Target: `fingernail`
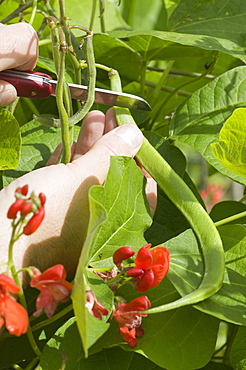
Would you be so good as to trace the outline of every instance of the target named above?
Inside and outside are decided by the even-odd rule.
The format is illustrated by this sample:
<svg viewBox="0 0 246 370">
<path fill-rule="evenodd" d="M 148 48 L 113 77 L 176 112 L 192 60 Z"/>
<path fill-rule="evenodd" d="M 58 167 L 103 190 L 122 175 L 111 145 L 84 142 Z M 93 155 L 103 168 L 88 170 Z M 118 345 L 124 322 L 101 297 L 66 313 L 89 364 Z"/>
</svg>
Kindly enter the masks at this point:
<svg viewBox="0 0 246 370">
<path fill-rule="evenodd" d="M 12 90 L 6 90 L 0 93 L 0 106 L 3 107 L 7 105 L 12 103 L 16 98 L 16 93 Z"/>
<path fill-rule="evenodd" d="M 121 126 L 116 130 L 116 135 L 120 137 L 130 146 L 134 149 L 140 146 L 142 146 L 141 145 L 143 141 L 143 137 L 141 132 L 138 128 L 138 127 L 131 124 L 125 124 Z"/>
</svg>

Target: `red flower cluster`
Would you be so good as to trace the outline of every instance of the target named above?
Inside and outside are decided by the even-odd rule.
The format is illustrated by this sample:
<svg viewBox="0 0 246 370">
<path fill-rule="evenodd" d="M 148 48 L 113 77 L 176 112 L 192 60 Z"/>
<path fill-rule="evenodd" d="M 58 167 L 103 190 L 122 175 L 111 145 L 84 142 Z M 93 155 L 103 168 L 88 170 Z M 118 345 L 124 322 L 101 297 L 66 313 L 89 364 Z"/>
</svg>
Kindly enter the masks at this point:
<svg viewBox="0 0 246 370">
<path fill-rule="evenodd" d="M 95 318 L 100 319 L 103 317 L 101 316 L 106 316 L 108 315 L 108 311 L 106 307 L 105 307 L 97 300 L 93 291 L 91 290 L 90 290 L 86 292 L 86 306 L 88 310 Z"/>
<path fill-rule="evenodd" d="M 170 261 L 170 254 L 168 250 L 164 247 L 159 246 L 155 248 L 151 249 L 151 244 L 147 244 L 141 248 L 138 252 L 136 257 L 134 261 L 135 267 L 130 269 L 126 272 L 126 276 L 134 278 L 135 289 L 140 292 L 144 292 L 151 288 L 157 287 L 163 279 L 167 273 L 169 269 Z M 115 252 L 113 256 L 113 262 L 117 261 L 118 266 L 122 261 L 127 259 L 131 257 L 135 252 L 131 248 L 127 247 L 122 247 Z"/>
<path fill-rule="evenodd" d="M 0 274 L 0 328 L 3 326 L 4 322 L 8 331 L 12 334 L 19 336 L 27 331 L 28 325 L 28 316 L 26 311 L 22 305 L 21 305 L 12 298 L 9 293 L 17 294 L 20 289 L 15 283 L 12 278 L 5 274 Z"/>
<path fill-rule="evenodd" d="M 206 204 L 209 210 L 224 197 L 224 192 L 220 185 L 214 184 L 209 184 L 205 189 L 201 191 L 201 196 L 204 201 Z"/>
<path fill-rule="evenodd" d="M 26 185 L 16 189 L 15 194 L 16 199 L 14 203 L 10 207 L 6 216 L 10 219 L 15 219 L 19 212 L 23 221 L 29 213 L 33 213 L 33 215 L 28 221 L 24 227 L 22 232 L 26 235 L 29 235 L 35 232 L 42 222 L 44 218 L 45 214 L 44 207 L 46 200 L 46 196 L 41 192 L 37 198 L 32 192 L 31 197 L 27 198 L 28 189 L 28 185 Z"/>
<path fill-rule="evenodd" d="M 145 311 L 151 307 L 151 303 L 146 296 L 142 296 L 135 299 L 128 303 L 119 303 L 117 308 L 113 314 L 114 319 L 119 323 L 119 332 L 127 343 L 133 348 L 135 348 L 137 344 L 137 338 L 144 336 L 144 331 L 141 325 L 142 321 L 142 317 L 146 317 L 148 315 L 141 312 Z"/>
<path fill-rule="evenodd" d="M 69 282 L 65 280 L 66 276 L 66 271 L 63 265 L 58 264 L 46 270 L 42 273 L 35 267 L 32 268 L 33 276 L 31 279 L 30 286 L 35 288 L 41 291 L 41 292 L 36 301 L 36 311 L 33 316 L 39 316 L 43 309 L 49 319 L 57 308 L 58 302 L 64 302 L 69 298 L 73 285 Z"/>
</svg>

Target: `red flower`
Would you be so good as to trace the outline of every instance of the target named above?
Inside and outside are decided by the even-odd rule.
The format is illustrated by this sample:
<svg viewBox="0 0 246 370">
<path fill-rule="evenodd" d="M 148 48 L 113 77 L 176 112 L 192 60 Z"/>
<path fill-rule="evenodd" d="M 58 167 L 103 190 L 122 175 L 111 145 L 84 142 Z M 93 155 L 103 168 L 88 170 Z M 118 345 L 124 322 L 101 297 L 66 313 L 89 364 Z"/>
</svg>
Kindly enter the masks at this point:
<svg viewBox="0 0 246 370">
<path fill-rule="evenodd" d="M 137 254 L 136 258 L 134 262 L 136 267 L 127 271 L 127 276 L 134 277 L 136 290 L 140 292 L 144 292 L 150 288 L 157 287 L 163 279 L 167 273 L 169 269 L 170 259 L 170 254 L 168 250 L 164 247 L 159 246 L 150 250 L 151 244 L 147 244 L 140 249 Z"/>
<path fill-rule="evenodd" d="M 20 289 L 15 283 L 12 278 L 5 274 L 0 274 L 0 328 L 3 326 L 4 322 L 8 331 L 12 334 L 19 336 L 27 331 L 28 325 L 28 316 L 26 311 L 23 306 L 22 306 L 17 302 L 10 296 L 9 292 L 16 294 L 18 293 Z"/>
<path fill-rule="evenodd" d="M 100 319 L 105 315 L 105 316 L 108 315 L 108 311 L 107 308 L 102 305 L 95 297 L 94 291 L 90 290 L 86 292 L 86 306 L 88 310 L 95 318 Z"/>
<path fill-rule="evenodd" d="M 144 331 L 141 325 L 142 317 L 146 317 L 147 315 L 140 312 L 147 310 L 151 307 L 151 303 L 146 296 L 142 296 L 135 299 L 128 303 L 119 303 L 117 308 L 113 314 L 114 319 L 118 322 L 120 326 L 119 328 L 119 332 L 123 337 L 126 342 L 133 348 L 135 348 L 137 344 L 137 338 L 144 335 Z"/>
<path fill-rule="evenodd" d="M 36 301 L 36 311 L 33 316 L 39 316 L 43 309 L 49 319 L 53 314 L 57 307 L 58 302 L 62 302 L 67 300 L 73 287 L 71 283 L 65 280 L 66 276 L 66 272 L 63 265 L 58 264 L 46 270 L 42 273 L 34 267 L 32 269 L 34 275 L 31 279 L 30 286 L 35 288 L 41 291 L 41 292 Z"/>
<path fill-rule="evenodd" d="M 37 213 L 34 214 L 24 227 L 23 232 L 25 235 L 29 235 L 35 232 L 42 222 L 44 218 L 45 214 L 44 208 L 43 206 L 39 209 L 38 209 Z"/>
<path fill-rule="evenodd" d="M 12 219 L 14 219 L 17 215 L 18 212 L 21 211 L 22 208 L 25 203 L 25 199 L 16 199 L 16 200 L 10 207 L 7 213 L 7 218 Z"/>
<path fill-rule="evenodd" d="M 123 246 L 115 251 L 113 255 L 113 261 L 115 265 L 119 265 L 123 262 L 122 261 L 127 259 L 131 257 L 135 254 L 135 252 L 132 248 L 125 246 Z"/>
<path fill-rule="evenodd" d="M 28 192 L 28 185 L 24 185 L 23 187 L 18 187 L 15 192 L 23 195 L 26 196 Z"/>
</svg>

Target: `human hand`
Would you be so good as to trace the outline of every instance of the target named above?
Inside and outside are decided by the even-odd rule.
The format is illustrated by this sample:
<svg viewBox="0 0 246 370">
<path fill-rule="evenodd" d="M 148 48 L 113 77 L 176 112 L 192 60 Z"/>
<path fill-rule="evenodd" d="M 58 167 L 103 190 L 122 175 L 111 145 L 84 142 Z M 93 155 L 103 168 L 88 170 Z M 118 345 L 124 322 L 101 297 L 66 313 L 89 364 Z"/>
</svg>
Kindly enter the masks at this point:
<svg viewBox="0 0 246 370">
<path fill-rule="evenodd" d="M 18 24 L 6 25 L 0 24 L 0 71 L 7 69 L 31 70 L 35 67 L 38 55 L 38 38 L 34 29 L 28 23 L 16 23 Z M 17 96 L 16 90 L 14 86 L 4 81 L 0 81 L 0 107 L 6 106 L 14 101 Z"/>
<path fill-rule="evenodd" d="M 134 157 L 142 144 L 142 133 L 137 127 L 127 124 L 116 128 L 113 110 L 109 110 L 106 115 L 99 111 L 91 111 L 84 120 L 77 143 L 73 146 L 72 161 L 66 165 L 62 164 L 52 165 L 55 161 L 58 154 L 56 151 L 49 162 L 49 166 L 31 172 L 14 181 L 0 192 L 0 226 L 1 238 L 0 243 L 1 262 L 7 261 L 7 247 L 11 231 L 10 222 L 6 217 L 6 213 L 14 198 L 15 188 L 28 184 L 30 191 L 34 190 L 37 195 L 41 191 L 47 196 L 45 220 L 36 232 L 29 236 L 22 236 L 16 244 L 14 250 L 14 258 L 17 269 L 27 266 L 33 265 L 42 270 L 57 263 L 62 263 L 70 275 L 74 274 L 85 238 L 89 217 L 88 191 L 92 185 L 102 184 L 105 180 L 108 172 L 111 155 L 121 155 Z M 147 191 L 152 211 L 154 210 L 156 201 L 156 183 L 150 178 Z"/>
</svg>

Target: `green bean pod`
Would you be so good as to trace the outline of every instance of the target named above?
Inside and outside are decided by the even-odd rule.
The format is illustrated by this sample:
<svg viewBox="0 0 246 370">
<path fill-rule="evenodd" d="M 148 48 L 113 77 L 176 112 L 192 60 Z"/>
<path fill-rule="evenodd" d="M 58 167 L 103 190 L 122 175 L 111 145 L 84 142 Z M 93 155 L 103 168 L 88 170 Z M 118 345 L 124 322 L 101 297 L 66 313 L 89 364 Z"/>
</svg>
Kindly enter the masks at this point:
<svg viewBox="0 0 246 370">
<path fill-rule="evenodd" d="M 87 44 L 86 51 L 88 70 L 88 92 L 87 99 L 85 103 L 82 108 L 77 111 L 74 115 L 68 118 L 68 126 L 71 127 L 78 123 L 78 122 L 82 120 L 89 111 L 94 102 L 94 92 L 96 81 L 96 71 L 94 55 L 93 44 L 93 34 L 91 33 L 86 36 Z M 34 116 L 35 119 L 42 124 L 52 127 L 56 128 L 61 127 L 61 123 L 60 119 L 37 116 Z"/>
<path fill-rule="evenodd" d="M 194 305 L 214 295 L 220 288 L 224 279 L 225 266 L 223 245 L 219 234 L 213 222 L 207 213 L 188 186 L 182 179 L 148 141 L 145 137 L 143 143 L 136 157 L 138 161 L 155 180 L 168 197 L 186 218 L 196 235 L 199 241 L 203 257 L 204 265 L 204 272 L 202 280 L 197 289 L 190 293 L 173 302 L 149 309 L 145 313 L 156 313 L 170 310 L 187 305 Z M 115 107 L 114 108 L 117 124 L 120 125 L 127 123 L 136 124 L 128 109 Z M 121 84 L 117 75 L 114 74 L 110 77 L 112 90 L 121 91 Z"/>
</svg>

